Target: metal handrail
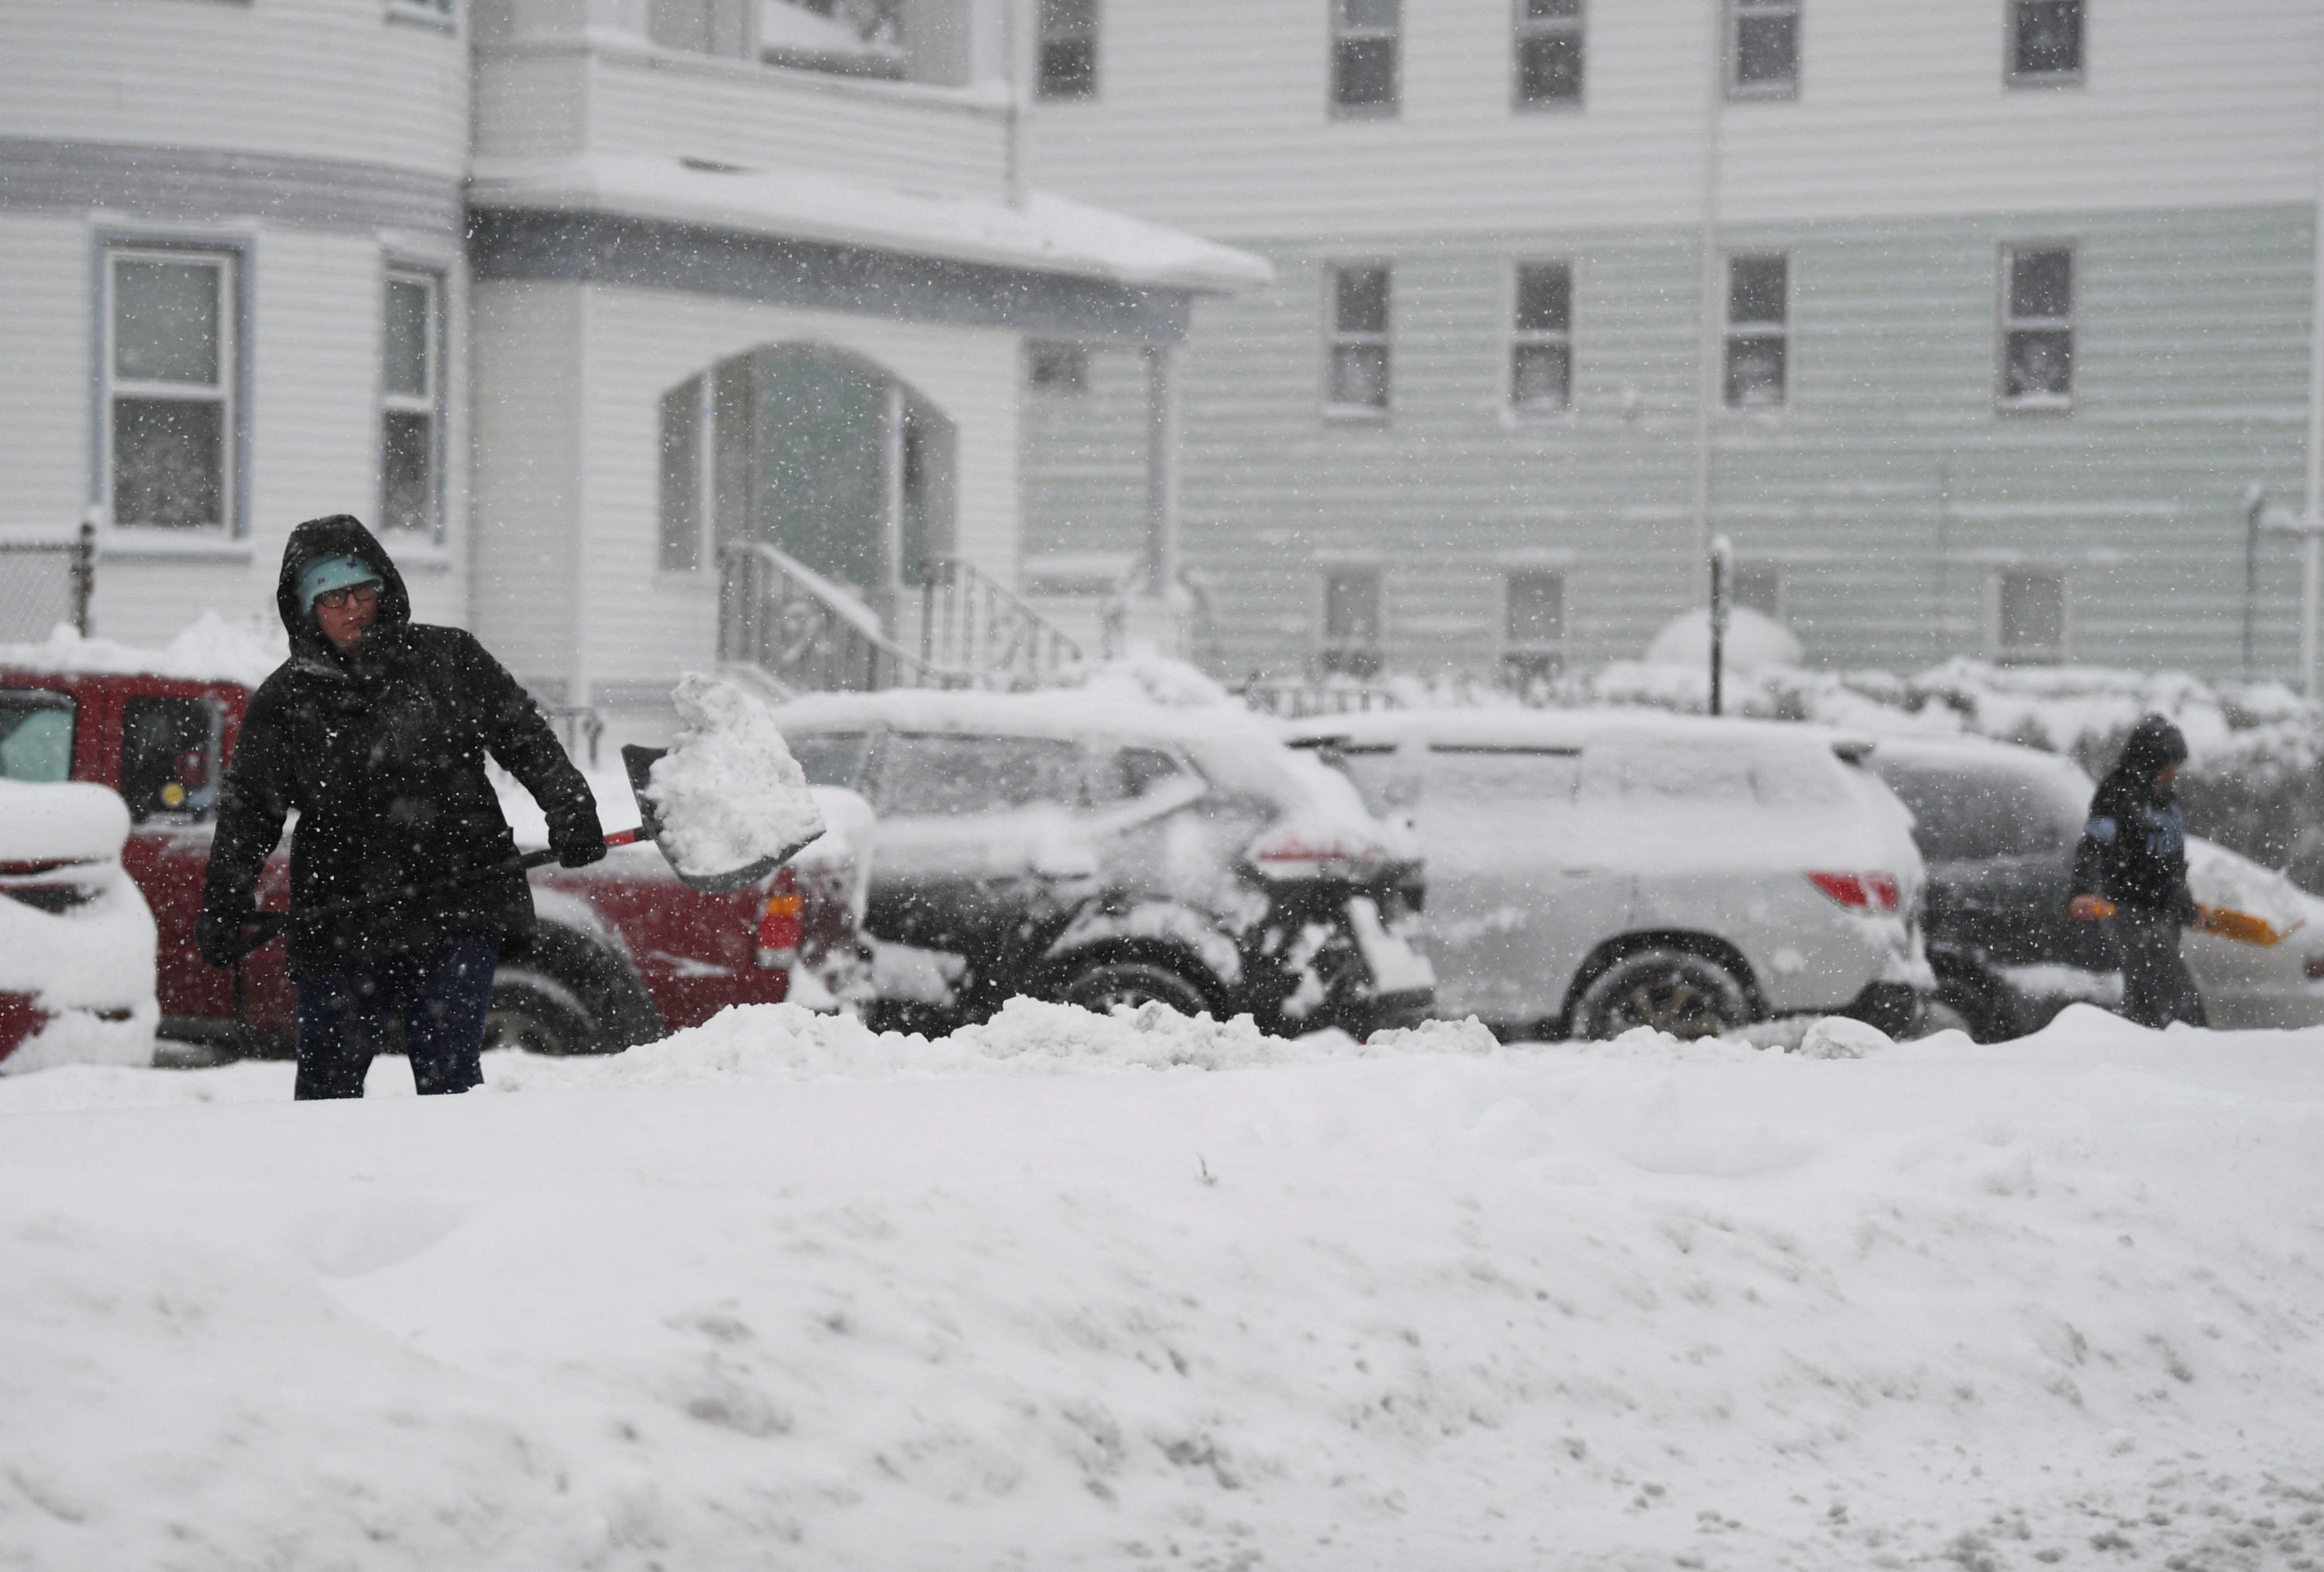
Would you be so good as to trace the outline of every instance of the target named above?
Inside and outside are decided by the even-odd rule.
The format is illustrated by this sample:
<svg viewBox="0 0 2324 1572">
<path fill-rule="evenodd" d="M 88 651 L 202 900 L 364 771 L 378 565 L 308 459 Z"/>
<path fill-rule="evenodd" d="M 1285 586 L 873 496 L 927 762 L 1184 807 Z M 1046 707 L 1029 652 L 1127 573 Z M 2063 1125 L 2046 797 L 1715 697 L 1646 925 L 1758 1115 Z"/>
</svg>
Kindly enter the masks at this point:
<svg viewBox="0 0 2324 1572">
<path fill-rule="evenodd" d="M 977 684 L 1029 688 L 1052 681 L 1085 660 L 1081 646 L 1005 587 L 965 559 L 948 557 L 929 559 L 922 583 L 921 659 L 929 665 L 968 675 Z"/>
<path fill-rule="evenodd" d="M 824 578 L 769 544 L 752 543 L 722 547 L 718 637 L 721 661 L 748 662 L 795 690 L 868 691 L 900 686 L 951 688 L 968 685 L 957 675 L 920 659 L 886 637 L 872 613 Z"/>
</svg>

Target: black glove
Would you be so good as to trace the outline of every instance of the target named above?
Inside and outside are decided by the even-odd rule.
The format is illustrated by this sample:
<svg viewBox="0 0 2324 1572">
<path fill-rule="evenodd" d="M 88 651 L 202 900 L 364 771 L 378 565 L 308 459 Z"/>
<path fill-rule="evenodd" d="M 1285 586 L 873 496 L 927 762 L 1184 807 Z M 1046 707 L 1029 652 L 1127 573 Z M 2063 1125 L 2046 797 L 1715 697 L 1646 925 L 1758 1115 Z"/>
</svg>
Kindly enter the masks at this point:
<svg viewBox="0 0 2324 1572">
<path fill-rule="evenodd" d="M 556 853 L 560 865 L 568 868 L 581 867 L 601 861 L 607 854 L 601 829 L 593 821 L 587 825 L 576 827 L 551 837 L 551 847 Z"/>
<path fill-rule="evenodd" d="M 205 907 L 198 918 L 195 933 L 197 949 L 208 963 L 217 967 L 230 967 L 243 954 L 243 937 L 247 919 L 256 914 L 236 904 L 233 909 Z"/>
</svg>

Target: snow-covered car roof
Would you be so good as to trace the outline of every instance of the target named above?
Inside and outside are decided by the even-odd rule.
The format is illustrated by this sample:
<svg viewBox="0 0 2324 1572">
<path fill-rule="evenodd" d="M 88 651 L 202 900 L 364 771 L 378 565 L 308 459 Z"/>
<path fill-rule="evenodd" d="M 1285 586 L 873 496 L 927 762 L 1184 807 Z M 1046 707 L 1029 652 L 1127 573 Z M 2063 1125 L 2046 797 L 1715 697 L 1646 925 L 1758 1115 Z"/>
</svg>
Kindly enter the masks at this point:
<svg viewBox="0 0 2324 1572">
<path fill-rule="evenodd" d="M 1596 742 L 1621 739 L 1670 740 L 1714 746 L 1833 747 L 1858 745 L 1855 738 L 1823 727 L 1761 719 L 1711 717 L 1631 709 L 1566 710 L 1509 707 L 1391 710 L 1308 717 L 1280 724 L 1281 735 L 1300 742 L 1341 741 L 1355 745 L 1391 745 L 1411 740 L 1438 744 L 1530 747 L 1582 747 Z"/>
<path fill-rule="evenodd" d="M 123 798 L 105 786 L 84 782 L 29 782 L 0 779 L 0 863 L 77 862 L 103 861 L 117 857 L 126 839 L 130 820 Z"/>
<path fill-rule="evenodd" d="M 164 646 L 148 646 L 81 636 L 69 626 L 59 624 L 45 642 L 0 644 L 0 670 L 108 675 L 140 675 L 200 682 L 232 682 L 254 689 L 288 658 L 288 641 L 279 623 L 270 616 L 266 624 L 231 622 L 208 612 Z"/>
<path fill-rule="evenodd" d="M 1956 766 L 1985 765 L 2054 777 L 2061 782 L 2074 785 L 2086 795 L 2095 790 L 2095 783 L 2074 760 L 2060 754 L 1998 740 L 1970 736 L 1930 737 L 1882 735 L 1870 746 L 1869 754 L 1875 761 L 1888 757 L 1903 762 Z"/>
</svg>

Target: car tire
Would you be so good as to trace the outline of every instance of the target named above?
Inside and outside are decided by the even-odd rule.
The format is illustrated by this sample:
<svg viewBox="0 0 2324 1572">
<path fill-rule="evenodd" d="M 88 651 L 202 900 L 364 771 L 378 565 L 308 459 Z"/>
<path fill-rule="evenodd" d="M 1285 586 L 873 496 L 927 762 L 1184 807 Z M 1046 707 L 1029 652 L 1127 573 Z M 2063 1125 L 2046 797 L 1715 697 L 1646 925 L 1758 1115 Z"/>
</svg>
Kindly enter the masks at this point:
<svg viewBox="0 0 2324 1572">
<path fill-rule="evenodd" d="M 1056 994 L 1058 1001 L 1106 1015 L 1118 1006 L 1134 1008 L 1152 1001 L 1164 1003 L 1184 1015 L 1192 1016 L 1211 1010 L 1211 1002 L 1196 985 L 1167 966 L 1145 961 L 1121 960 L 1096 964 L 1071 972 Z"/>
<path fill-rule="evenodd" d="M 1584 987 L 1574 1006 L 1575 1035 L 1593 1040 L 1608 1040 L 1643 1024 L 1681 1038 L 1709 1037 L 1747 1024 L 1753 1018 L 1748 996 L 1742 984 L 1726 967 L 1703 956 L 1683 950 L 1657 948 L 1633 952 L 1616 959 Z"/>
<path fill-rule="evenodd" d="M 502 967 L 496 974 L 484 1023 L 483 1050 L 517 1049 L 540 1055 L 561 1057 L 602 1051 L 602 1038 L 579 994 L 549 974 L 522 967 Z"/>
</svg>

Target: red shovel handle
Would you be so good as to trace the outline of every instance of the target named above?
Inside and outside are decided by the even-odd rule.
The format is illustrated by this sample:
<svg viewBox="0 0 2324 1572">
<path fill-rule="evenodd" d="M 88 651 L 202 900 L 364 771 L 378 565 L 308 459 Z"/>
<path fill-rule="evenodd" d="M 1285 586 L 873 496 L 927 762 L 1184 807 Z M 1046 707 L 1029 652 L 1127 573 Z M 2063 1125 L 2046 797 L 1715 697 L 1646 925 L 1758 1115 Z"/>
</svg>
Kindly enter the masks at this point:
<svg viewBox="0 0 2324 1572">
<path fill-rule="evenodd" d="M 638 844 L 641 838 L 641 832 L 637 828 L 614 832 L 604 836 L 604 845 L 609 848 L 626 845 Z"/>
</svg>

